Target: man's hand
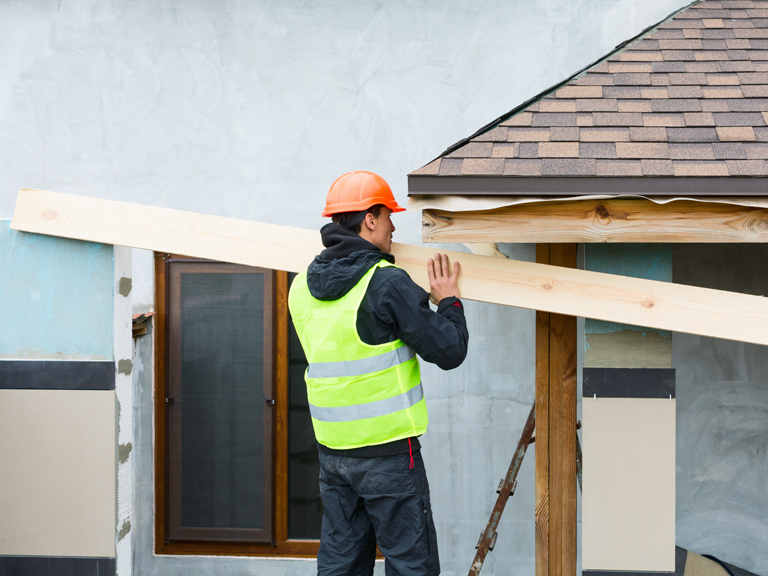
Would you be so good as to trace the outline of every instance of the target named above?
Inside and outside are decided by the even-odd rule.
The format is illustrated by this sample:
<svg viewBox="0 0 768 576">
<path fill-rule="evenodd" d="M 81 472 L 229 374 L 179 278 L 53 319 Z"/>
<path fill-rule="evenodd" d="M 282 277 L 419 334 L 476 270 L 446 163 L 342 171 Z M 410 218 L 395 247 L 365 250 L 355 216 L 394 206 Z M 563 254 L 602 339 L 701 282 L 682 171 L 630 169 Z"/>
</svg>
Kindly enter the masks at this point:
<svg viewBox="0 0 768 576">
<path fill-rule="evenodd" d="M 453 266 L 453 273 L 451 273 L 447 255 L 437 253 L 434 259 L 430 258 L 427 265 L 431 291 L 430 292 L 430 300 L 437 305 L 443 298 L 450 297 L 460 298 L 459 290 L 457 285 L 457 281 L 460 269 L 459 262 L 455 262 Z"/>
</svg>

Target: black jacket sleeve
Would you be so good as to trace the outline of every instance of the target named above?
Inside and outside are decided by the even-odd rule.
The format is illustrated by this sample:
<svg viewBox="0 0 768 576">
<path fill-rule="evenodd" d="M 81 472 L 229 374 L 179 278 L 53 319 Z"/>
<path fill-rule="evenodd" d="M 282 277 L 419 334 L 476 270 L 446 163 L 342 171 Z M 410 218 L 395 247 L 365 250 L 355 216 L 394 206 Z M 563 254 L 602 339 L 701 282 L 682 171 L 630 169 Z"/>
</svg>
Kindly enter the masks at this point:
<svg viewBox="0 0 768 576">
<path fill-rule="evenodd" d="M 400 339 L 412 347 L 425 361 L 436 364 L 443 370 L 455 369 L 464 361 L 467 352 L 468 334 L 462 303 L 456 298 L 445 298 L 439 303 L 437 313 L 429 308 L 429 297 L 426 291 L 413 282 L 405 271 L 398 268 L 386 267 L 376 270 L 358 311 L 357 326 L 360 337 L 367 344 L 376 345 Z"/>
</svg>

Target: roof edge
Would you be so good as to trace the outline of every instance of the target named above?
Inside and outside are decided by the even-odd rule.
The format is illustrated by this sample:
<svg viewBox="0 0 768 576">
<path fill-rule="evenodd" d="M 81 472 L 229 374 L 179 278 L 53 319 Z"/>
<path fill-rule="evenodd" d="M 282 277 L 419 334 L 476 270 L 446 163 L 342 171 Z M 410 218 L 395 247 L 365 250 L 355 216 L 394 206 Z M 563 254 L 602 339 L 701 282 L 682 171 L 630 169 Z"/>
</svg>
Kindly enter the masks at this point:
<svg viewBox="0 0 768 576">
<path fill-rule="evenodd" d="M 593 195 L 597 194 L 652 195 L 720 196 L 759 196 L 768 197 L 768 177 L 654 177 L 650 176 L 636 177 L 590 177 L 576 176 L 554 177 L 474 176 L 418 176 L 408 175 L 408 195 L 431 195 L 438 194 L 459 195 Z"/>
</svg>

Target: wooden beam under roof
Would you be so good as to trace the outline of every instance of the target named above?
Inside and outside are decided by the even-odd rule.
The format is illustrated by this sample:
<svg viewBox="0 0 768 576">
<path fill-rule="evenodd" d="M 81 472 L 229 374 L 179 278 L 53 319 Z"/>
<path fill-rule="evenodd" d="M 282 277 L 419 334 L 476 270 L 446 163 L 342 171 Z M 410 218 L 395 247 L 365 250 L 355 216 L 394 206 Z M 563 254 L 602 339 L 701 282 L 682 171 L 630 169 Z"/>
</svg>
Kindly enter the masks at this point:
<svg viewBox="0 0 768 576">
<path fill-rule="evenodd" d="M 540 264 L 445 251 L 451 260 L 461 261 L 462 271 L 459 282 L 462 298 L 563 314 L 768 345 L 768 298 Z M 319 232 L 128 203 L 33 190 L 21 190 L 11 226 L 17 230 L 185 255 L 294 272 L 302 271 L 321 249 Z M 391 250 L 398 262 L 419 285 L 428 289 L 426 261 L 435 254 L 433 248 L 394 243 Z"/>
<path fill-rule="evenodd" d="M 424 209 L 422 215 L 424 242 L 461 243 L 487 242 L 516 243 L 593 243 L 604 242 L 627 243 L 768 243 L 768 209 L 718 203 L 682 200 L 661 204 L 640 198 L 615 198 L 617 199 L 552 201 L 521 204 L 483 211 L 452 212 L 435 209 Z"/>
</svg>

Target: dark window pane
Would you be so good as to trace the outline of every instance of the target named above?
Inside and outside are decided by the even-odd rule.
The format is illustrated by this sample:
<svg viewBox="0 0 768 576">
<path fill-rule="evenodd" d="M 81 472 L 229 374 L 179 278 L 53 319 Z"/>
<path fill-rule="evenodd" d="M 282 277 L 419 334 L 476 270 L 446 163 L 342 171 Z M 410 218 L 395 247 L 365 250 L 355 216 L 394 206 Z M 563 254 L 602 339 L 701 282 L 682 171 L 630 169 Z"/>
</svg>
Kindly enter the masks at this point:
<svg viewBox="0 0 768 576">
<path fill-rule="evenodd" d="M 307 361 L 292 322 L 289 322 L 289 492 L 288 496 L 289 512 L 288 537 L 292 539 L 319 539 L 323 508 L 319 492 L 319 462 L 316 442 L 309 412 L 304 373 L 307 367 Z M 296 276 L 292 274 L 291 281 Z"/>
<path fill-rule="evenodd" d="M 181 384 L 183 408 L 181 412 L 181 525 L 187 527 L 233 528 L 262 528 L 264 523 L 264 416 L 263 412 L 264 338 L 264 276 L 260 274 L 236 273 L 183 273 L 181 277 Z"/>
</svg>

